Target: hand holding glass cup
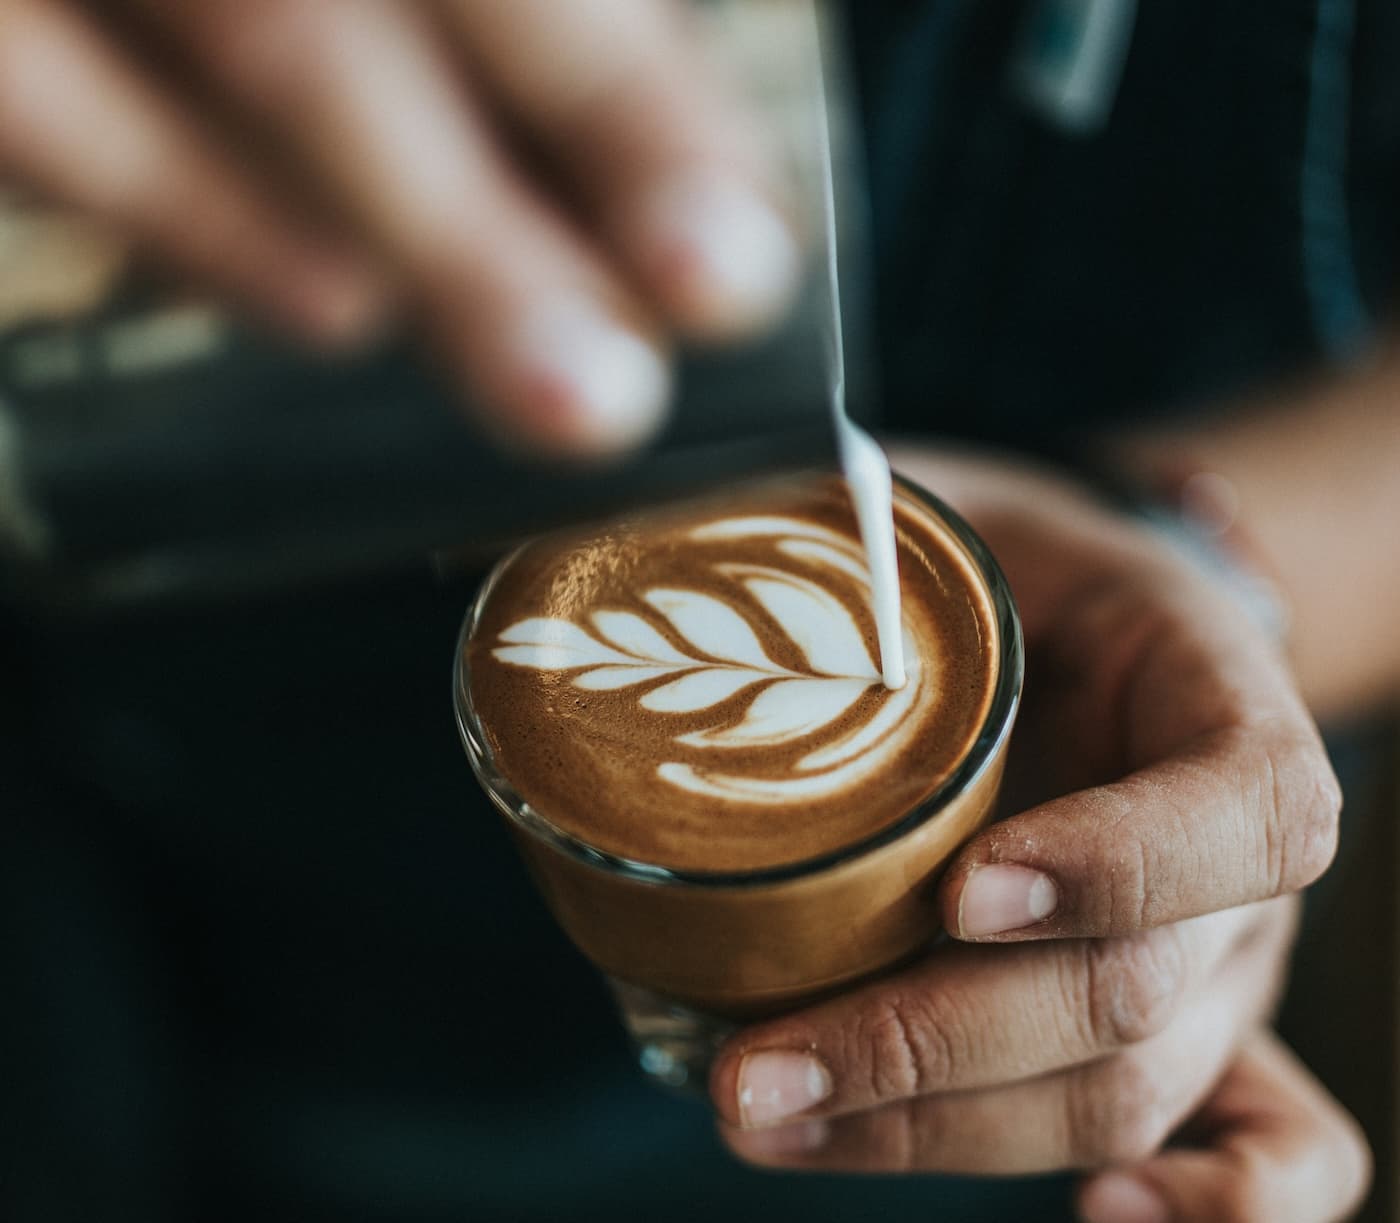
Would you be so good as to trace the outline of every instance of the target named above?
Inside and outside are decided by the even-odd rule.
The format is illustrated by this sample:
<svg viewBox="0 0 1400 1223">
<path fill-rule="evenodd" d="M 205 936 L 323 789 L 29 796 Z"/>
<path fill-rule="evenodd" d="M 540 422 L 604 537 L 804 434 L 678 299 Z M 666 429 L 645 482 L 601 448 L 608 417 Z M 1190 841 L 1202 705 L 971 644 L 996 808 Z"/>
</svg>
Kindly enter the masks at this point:
<svg viewBox="0 0 1400 1223">
<path fill-rule="evenodd" d="M 483 587 L 463 627 L 454 686 L 458 721 L 472 768 L 510 825 L 548 904 L 569 936 L 612 982 L 644 1070 L 667 1084 L 702 1083 L 710 1055 L 735 1021 L 788 1010 L 901 963 L 923 950 L 939 929 L 934 894 L 938 870 L 991 815 L 1020 691 L 1023 649 L 1014 604 L 995 561 L 960 517 L 925 492 L 902 482 L 896 492 L 909 682 L 893 693 L 880 684 L 868 576 L 843 486 L 833 475 L 758 483 L 725 497 L 619 520 L 585 537 L 564 534 L 528 544 L 501 563 Z"/>
</svg>

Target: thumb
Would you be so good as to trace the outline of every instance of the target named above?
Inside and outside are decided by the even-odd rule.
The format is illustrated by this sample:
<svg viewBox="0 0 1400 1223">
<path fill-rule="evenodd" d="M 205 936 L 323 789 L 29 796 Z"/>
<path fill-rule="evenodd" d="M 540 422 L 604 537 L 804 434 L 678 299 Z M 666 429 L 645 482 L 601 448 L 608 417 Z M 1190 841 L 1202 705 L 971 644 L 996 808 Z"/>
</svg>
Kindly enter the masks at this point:
<svg viewBox="0 0 1400 1223">
<path fill-rule="evenodd" d="M 1105 1172 L 1085 1181 L 1078 1195 L 1078 1213 L 1085 1223 L 1255 1223 L 1326 1223 L 1349 1218 L 1361 1203 L 1370 1180 L 1370 1151 L 1357 1124 L 1293 1055 L 1271 1034 L 1261 1033 L 1251 1041 L 1180 1136 L 1188 1142 L 1134 1166 Z"/>
</svg>

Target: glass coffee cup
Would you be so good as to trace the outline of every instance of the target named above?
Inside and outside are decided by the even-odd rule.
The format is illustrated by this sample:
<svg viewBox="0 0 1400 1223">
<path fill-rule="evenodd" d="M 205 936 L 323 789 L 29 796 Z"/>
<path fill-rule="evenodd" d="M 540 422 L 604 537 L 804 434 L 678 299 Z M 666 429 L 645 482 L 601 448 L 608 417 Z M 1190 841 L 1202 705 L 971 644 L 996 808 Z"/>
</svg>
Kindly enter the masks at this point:
<svg viewBox="0 0 1400 1223">
<path fill-rule="evenodd" d="M 938 543 L 922 551 L 928 564 L 951 566 L 977 602 L 985 694 L 957 757 L 943 761 L 915 800 L 879 825 L 817 854 L 750 869 L 679 867 L 623 853 L 569 829 L 560 812 L 525 798 L 531 778 L 511 775 L 502 762 L 500 730 L 484 721 L 469 659 L 488 622 L 500 619 L 494 604 L 532 544 L 506 557 L 485 581 L 463 624 L 456 660 L 454 698 L 458 726 L 472 769 L 496 807 L 504 814 L 543 897 L 569 938 L 601 970 L 611 985 L 643 1071 L 665 1086 L 703 1086 L 713 1052 L 737 1023 L 796 1008 L 906 962 L 930 944 L 940 929 L 934 893 L 939 874 L 961 845 L 991 818 L 1020 697 L 1024 651 L 1017 611 L 1001 569 L 972 529 L 940 500 L 909 482 L 896 481 L 896 515 Z M 907 756 L 899 784 L 918 782 L 918 750 Z M 920 562 L 918 549 L 900 557 L 903 568 Z M 870 793 L 859 789 L 848 800 L 860 804 Z"/>
</svg>

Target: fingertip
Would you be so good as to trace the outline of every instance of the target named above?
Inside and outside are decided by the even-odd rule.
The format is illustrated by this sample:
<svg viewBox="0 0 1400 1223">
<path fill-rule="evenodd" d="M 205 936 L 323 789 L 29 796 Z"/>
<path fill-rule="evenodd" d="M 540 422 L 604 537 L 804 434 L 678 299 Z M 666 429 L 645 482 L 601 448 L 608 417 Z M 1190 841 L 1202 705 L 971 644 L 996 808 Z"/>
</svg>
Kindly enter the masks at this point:
<svg viewBox="0 0 1400 1223">
<path fill-rule="evenodd" d="M 758 1128 L 790 1123 L 792 1119 L 809 1111 L 830 1097 L 835 1086 L 832 1074 L 823 1061 L 811 1052 L 778 1048 L 748 1052 L 739 1061 L 733 1098 L 740 1123 L 744 1128 Z"/>
<path fill-rule="evenodd" d="M 670 375 L 666 361 L 654 345 L 612 319 L 602 310 L 579 300 L 562 299 L 534 308 L 521 329 L 519 352 L 534 399 L 527 395 L 525 422 L 544 426 L 542 441 L 563 443 L 564 448 L 583 457 L 604 456 L 632 449 L 651 439 L 661 427 L 670 393 Z"/>
<path fill-rule="evenodd" d="M 671 394 L 670 363 L 656 344 L 582 296 L 562 296 L 530 304 L 507 335 L 498 357 L 497 375 L 484 381 L 496 390 L 485 406 L 489 426 L 504 445 L 546 458 L 579 461 L 601 461 L 625 455 L 652 440 L 664 425 Z"/>
<path fill-rule="evenodd" d="M 712 342 L 737 339 L 774 324 L 792 303 L 801 276 L 802 252 L 792 225 L 763 193 L 734 174 L 698 171 L 685 173 L 660 184 L 646 196 L 642 211 L 640 259 L 653 286 L 675 321 L 695 338 Z"/>
<path fill-rule="evenodd" d="M 1376 1175 L 1376 1160 L 1368 1135 L 1358 1120 L 1344 1108 L 1339 1108 L 1338 1160 L 1344 1171 L 1342 1175 L 1344 1189 L 1340 1196 L 1349 1213 L 1359 1208 L 1369 1192 Z"/>
<path fill-rule="evenodd" d="M 962 868 L 955 864 L 945 872 L 938 890 L 938 903 L 943 930 L 951 937 L 961 939 L 960 913 L 962 896 L 968 874 L 971 868 Z"/>
<path fill-rule="evenodd" d="M 738 1100 L 738 1079 L 742 1058 L 737 1054 L 730 1056 L 722 1052 L 712 1064 L 708 1082 L 708 1089 L 711 1101 L 716 1112 L 726 1125 L 737 1127 L 742 1124 Z"/>
<path fill-rule="evenodd" d="M 1124 1172 L 1110 1171 L 1083 1182 L 1076 1194 L 1076 1214 L 1082 1223 L 1170 1223 L 1171 1213 L 1169 1206 L 1157 1190 L 1138 1178 Z"/>
<path fill-rule="evenodd" d="M 802 1167 L 802 1159 L 822 1150 L 830 1140 L 831 1130 L 830 1123 L 820 1117 L 761 1129 L 740 1129 L 724 1123 L 718 1127 L 721 1139 L 734 1157 L 759 1168 L 781 1168 L 796 1169 Z"/>
<path fill-rule="evenodd" d="M 1038 870 L 1017 864 L 990 863 L 973 866 L 961 873 L 945 891 L 942 902 L 950 933 L 958 939 L 973 941 L 1014 934 L 1021 935 L 1053 917 L 1060 904 L 1059 890 L 1053 878 Z"/>
</svg>

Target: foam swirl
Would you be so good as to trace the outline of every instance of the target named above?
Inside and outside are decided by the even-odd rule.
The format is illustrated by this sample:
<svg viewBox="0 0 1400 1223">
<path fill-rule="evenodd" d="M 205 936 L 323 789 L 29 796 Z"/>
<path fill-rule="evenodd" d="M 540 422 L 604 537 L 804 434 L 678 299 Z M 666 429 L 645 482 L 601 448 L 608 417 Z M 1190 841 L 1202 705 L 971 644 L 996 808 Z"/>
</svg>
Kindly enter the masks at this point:
<svg viewBox="0 0 1400 1223">
<path fill-rule="evenodd" d="M 719 519 L 690 529 L 687 537 L 706 547 L 707 564 L 736 590 L 742 589 L 783 634 L 789 647 L 769 653 L 744 608 L 713 593 L 667 584 L 638 592 L 648 614 L 604 608 L 584 609 L 578 621 L 545 615 L 518 620 L 499 633 L 493 657 L 512 666 L 569 674 L 569 684 L 584 693 L 635 690 L 639 716 L 695 715 L 715 710 L 715 724 L 674 734 L 672 743 L 716 758 L 712 765 L 688 751 L 689 760 L 660 760 L 654 773 L 668 785 L 728 803 L 789 804 L 828 798 L 877 774 L 899 755 L 933 696 L 932 661 L 921 649 L 906 614 L 903 632 L 909 679 L 899 691 L 887 691 L 849 601 L 853 593 L 869 607 L 872 578 L 856 542 L 823 526 L 784 516 L 752 515 Z M 723 558 L 724 543 L 764 539 L 793 567 Z M 849 714 L 873 689 L 879 696 L 853 726 Z M 748 765 L 742 772 L 723 762 L 725 751 L 741 753 Z M 791 763 L 794 749 L 809 748 Z M 765 748 L 774 756 L 764 767 Z"/>
</svg>

